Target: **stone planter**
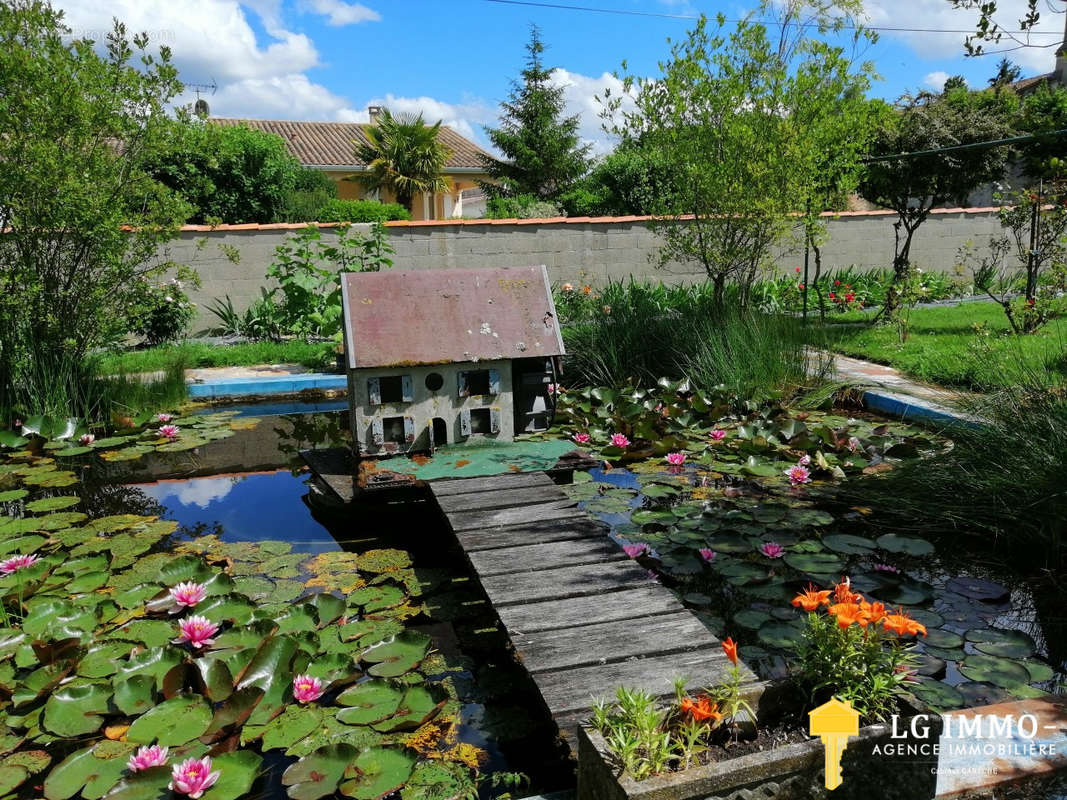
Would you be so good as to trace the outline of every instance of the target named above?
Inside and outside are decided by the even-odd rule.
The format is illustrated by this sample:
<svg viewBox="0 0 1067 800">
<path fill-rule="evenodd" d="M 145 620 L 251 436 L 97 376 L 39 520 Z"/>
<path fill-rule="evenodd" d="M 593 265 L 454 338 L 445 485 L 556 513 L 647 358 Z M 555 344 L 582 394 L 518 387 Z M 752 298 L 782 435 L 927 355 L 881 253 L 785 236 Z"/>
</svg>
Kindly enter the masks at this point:
<svg viewBox="0 0 1067 800">
<path fill-rule="evenodd" d="M 908 744 L 937 742 L 941 728 L 941 718 L 932 714 L 924 723 L 930 730 L 923 739 L 891 739 L 891 726 L 880 724 L 860 728 L 859 737 L 850 738 L 842 759 L 843 784 L 831 793 L 824 788 L 824 749 L 820 740 L 814 739 L 637 781 L 619 772 L 601 735 L 594 729 L 582 725 L 578 730 L 578 800 L 766 800 L 806 800 L 810 798 L 854 798 L 858 800 L 919 800 L 935 797 L 937 755 L 885 755 L 885 746 L 891 742 L 895 749 Z M 908 730 L 908 718 L 901 718 L 898 728 Z"/>
</svg>

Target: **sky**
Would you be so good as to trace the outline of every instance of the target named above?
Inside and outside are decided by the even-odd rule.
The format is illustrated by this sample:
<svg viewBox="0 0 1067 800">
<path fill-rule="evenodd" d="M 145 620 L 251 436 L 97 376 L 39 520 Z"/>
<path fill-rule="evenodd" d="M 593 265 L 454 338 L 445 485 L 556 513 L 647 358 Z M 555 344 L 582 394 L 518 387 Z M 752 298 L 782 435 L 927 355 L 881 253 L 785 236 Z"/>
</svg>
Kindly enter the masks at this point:
<svg viewBox="0 0 1067 800">
<path fill-rule="evenodd" d="M 600 154 L 613 148 L 611 138 L 602 131 L 596 98 L 607 87 L 620 88 L 614 74 L 625 60 L 632 74 L 652 77 L 669 51 L 668 38 L 682 38 L 700 13 L 737 19 L 756 5 L 740 0 L 454 0 L 52 0 L 76 35 L 102 40 L 114 17 L 171 49 L 183 81 L 190 86 L 183 101 L 196 99 L 192 84 L 216 85 L 218 90 L 202 89 L 214 116 L 366 122 L 368 105 L 384 105 L 395 111 L 422 112 L 429 121 L 441 120 L 484 147 L 488 142 L 483 127 L 498 123 L 499 107 L 522 68 L 531 23 L 539 25 L 546 47 L 545 64 L 555 68 L 552 79 L 564 88 L 568 113 L 581 115 L 581 136 Z M 1052 70 L 1065 16 L 1045 8 L 1051 0 L 1038 0 L 1045 12 L 1030 41 L 1036 45 L 976 58 L 964 57 L 964 31 L 974 29 L 975 12 L 953 9 L 949 0 L 865 0 L 864 8 L 871 27 L 925 30 L 883 30 L 866 54 L 880 76 L 871 93 L 891 100 L 910 90 L 940 88 L 948 75 L 962 74 L 971 86 L 984 87 L 1001 57 L 1012 58 L 1028 76 Z M 1026 0 L 1000 0 L 999 24 L 1008 29 L 1021 16 Z M 553 7 L 560 4 L 610 10 L 614 13 Z M 1005 50 L 1016 46 L 1007 40 L 988 49 Z"/>
</svg>

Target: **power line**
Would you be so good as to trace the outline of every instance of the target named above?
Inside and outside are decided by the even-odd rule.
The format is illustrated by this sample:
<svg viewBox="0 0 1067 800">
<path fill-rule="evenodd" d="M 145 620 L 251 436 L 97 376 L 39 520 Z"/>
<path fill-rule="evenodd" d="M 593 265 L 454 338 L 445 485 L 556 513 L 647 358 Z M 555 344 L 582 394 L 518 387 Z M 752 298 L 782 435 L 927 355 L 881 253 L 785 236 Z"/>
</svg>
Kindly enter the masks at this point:
<svg viewBox="0 0 1067 800">
<path fill-rule="evenodd" d="M 686 21 L 696 21 L 699 16 L 624 9 L 617 9 L 546 2 L 539 2 L 535 0 L 485 0 L 488 2 L 507 5 L 619 15 L 670 19 Z M 916 28 L 885 26 L 871 26 L 841 25 L 846 29 L 859 29 L 890 32 L 959 34 L 974 34 L 974 29 L 954 29 Z M 1045 35 L 1062 37 L 1062 34 L 1055 32 L 1031 31 L 1028 35 Z M 784 24 L 770 20 L 762 22 L 771 25 L 779 25 Z M 743 21 L 738 19 L 727 19 L 726 22 L 735 23 Z"/>
<path fill-rule="evenodd" d="M 994 147 L 1012 144 L 1024 144 L 1067 135 L 1067 129 L 1060 129 L 1055 131 L 958 145 L 926 150 L 863 158 L 862 163 L 869 164 L 887 161 L 898 160 L 952 152 L 979 149 L 989 149 Z"/>
</svg>

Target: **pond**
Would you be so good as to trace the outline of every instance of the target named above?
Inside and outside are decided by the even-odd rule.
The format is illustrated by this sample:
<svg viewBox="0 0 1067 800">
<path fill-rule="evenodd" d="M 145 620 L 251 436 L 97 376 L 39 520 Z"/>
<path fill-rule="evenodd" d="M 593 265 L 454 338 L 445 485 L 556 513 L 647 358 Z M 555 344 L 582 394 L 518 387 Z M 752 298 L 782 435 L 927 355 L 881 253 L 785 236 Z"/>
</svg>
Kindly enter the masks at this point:
<svg viewBox="0 0 1067 800">
<path fill-rule="evenodd" d="M 175 421 L 201 444 L 194 448 L 166 448 L 139 435 L 63 459 L 50 459 L 48 450 L 9 458 L 4 468 L 0 508 L 18 528 L 36 554 L 55 559 L 52 571 L 73 570 L 75 590 L 105 591 L 118 602 L 115 609 L 98 604 L 80 632 L 87 640 L 91 626 L 117 669 L 97 665 L 89 650 L 73 668 L 78 677 L 63 685 L 102 698 L 93 727 L 57 724 L 45 701 L 41 733 L 63 734 L 48 747 L 52 763 L 45 794 L 50 798 L 98 796 L 118 782 L 126 797 L 157 797 L 156 784 L 138 784 L 121 770 L 137 739 L 112 741 L 108 726 L 125 725 L 134 709 L 115 706 L 139 660 L 159 648 L 179 658 L 170 644 L 170 616 L 153 613 L 151 600 L 176 578 L 217 582 L 220 566 L 229 573 L 227 593 L 216 600 L 214 592 L 196 609 L 224 623 L 217 644 L 236 654 L 223 660 L 240 695 L 242 627 L 255 637 L 274 621 L 314 657 L 292 662 L 333 674 L 351 667 L 349 652 L 366 656 L 355 673 L 339 679 L 337 687 L 379 687 L 346 701 L 341 714 L 294 703 L 272 722 L 268 715 L 226 729 L 236 737 L 224 746 L 209 734 L 237 695 L 201 686 L 209 702 L 207 738 L 224 772 L 238 779 L 204 796 L 320 797 L 283 776 L 290 765 L 326 745 L 352 746 L 388 754 L 402 751 L 417 756 L 412 763 L 381 761 L 347 778 L 349 796 L 373 795 L 393 781 L 406 798 L 445 797 L 472 790 L 486 796 L 521 786 L 520 795 L 573 787 L 573 770 L 528 676 L 515 662 L 494 617 L 439 514 L 426 500 L 370 505 L 342 514 L 315 502 L 296 453 L 305 446 L 343 443 L 346 426 L 338 413 L 254 417 L 246 407 Z M 48 626 L 67 609 L 27 576 L 27 626 L 41 616 L 42 639 L 62 635 Z M 197 677 L 157 674 L 151 702 L 160 707 L 197 693 Z M 0 679 L 27 692 L 20 663 L 32 655 L 11 642 L 0 650 Z M 323 606 L 302 601 L 323 590 L 350 599 L 342 617 L 328 626 Z M 160 740 L 185 757 L 201 756 L 209 748 L 165 730 Z M 407 649 L 380 661 L 375 642 L 402 640 Z M 251 770 L 231 757 L 245 752 L 245 744 L 265 757 Z M 475 775 L 524 775 L 515 786 L 489 778 L 476 785 Z M 114 767 L 94 782 L 78 762 Z M 16 778 L 45 768 L 45 756 L 26 767 L 18 760 Z M 26 474 L 49 477 L 56 487 L 25 485 Z M 122 626 L 119 641 L 100 631 L 100 623 Z M 79 586 L 86 558 L 99 576 Z M 8 718 L 9 732 L 18 734 L 22 720 Z M 76 592 L 72 596 L 81 608 L 94 603 Z M 171 707 L 177 722 L 192 709 Z M 167 683 L 184 681 L 186 691 L 169 690 Z M 198 668 L 208 655 L 184 662 Z M 378 668 L 407 658 L 396 670 Z M 318 637 L 312 646 L 298 638 Z M 110 566 L 100 555 L 111 550 Z"/>
</svg>

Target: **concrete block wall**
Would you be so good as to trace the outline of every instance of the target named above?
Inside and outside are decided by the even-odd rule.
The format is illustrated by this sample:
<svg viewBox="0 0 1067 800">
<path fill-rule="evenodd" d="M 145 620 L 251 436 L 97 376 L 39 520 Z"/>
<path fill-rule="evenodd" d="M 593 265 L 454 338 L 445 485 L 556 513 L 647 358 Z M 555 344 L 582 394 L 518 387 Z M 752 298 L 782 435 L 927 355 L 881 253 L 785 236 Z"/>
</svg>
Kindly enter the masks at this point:
<svg viewBox="0 0 1067 800">
<path fill-rule="evenodd" d="M 553 283 L 594 284 L 633 278 L 673 283 L 703 279 L 700 265 L 671 262 L 657 267 L 661 243 L 645 217 L 610 217 L 531 220 L 458 220 L 434 222 L 389 223 L 387 227 L 395 252 L 394 267 L 408 269 L 546 265 Z M 160 258 L 196 268 L 203 286 L 190 294 L 202 311 L 192 328 L 195 332 L 216 322 L 203 308 L 228 294 L 239 311 L 259 297 L 261 287 L 270 285 L 265 276 L 276 247 L 303 224 L 274 224 L 270 225 L 188 226 L 159 253 Z M 894 213 L 882 211 L 860 211 L 827 217 L 828 239 L 822 249 L 824 270 L 852 265 L 868 269 L 889 267 L 894 253 Z M 980 247 L 1001 230 L 995 208 L 936 210 L 918 233 L 913 245 L 913 262 L 924 269 L 953 272 L 959 247 L 969 241 Z M 803 247 L 800 241 L 786 241 L 779 247 L 774 259 L 779 270 L 788 273 L 803 263 Z M 334 226 L 322 226 L 326 239 L 336 235 Z"/>
</svg>

